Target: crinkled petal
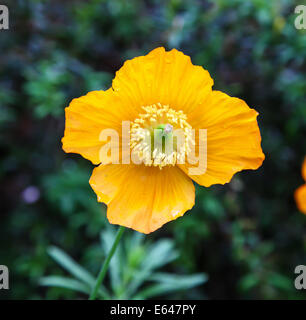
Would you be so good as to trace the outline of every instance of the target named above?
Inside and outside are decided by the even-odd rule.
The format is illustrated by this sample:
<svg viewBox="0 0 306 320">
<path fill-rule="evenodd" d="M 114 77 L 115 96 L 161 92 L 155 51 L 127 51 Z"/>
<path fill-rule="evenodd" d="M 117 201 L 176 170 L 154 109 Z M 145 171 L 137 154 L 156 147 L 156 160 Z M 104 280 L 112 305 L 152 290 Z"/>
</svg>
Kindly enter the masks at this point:
<svg viewBox="0 0 306 320">
<path fill-rule="evenodd" d="M 261 137 L 257 121 L 257 113 L 254 109 L 250 109 L 244 101 L 240 99 L 231 97 L 219 91 L 213 91 L 209 98 L 203 106 L 196 109 L 187 119 L 194 129 L 207 129 L 207 156 L 206 171 L 198 175 L 191 175 L 189 170 L 191 166 L 187 160 L 184 165 L 180 165 L 181 169 L 199 184 L 207 187 L 214 184 L 224 184 L 230 181 L 233 175 L 237 172 L 246 169 L 256 169 L 261 166 L 265 157 L 261 148 Z M 196 139 L 196 157 L 198 154 L 199 146 L 198 139 Z M 201 151 L 206 153 L 206 149 Z M 194 162 L 197 159 L 193 158 Z"/>
<path fill-rule="evenodd" d="M 195 199 L 195 190 L 191 179 L 186 176 L 178 167 L 166 167 L 161 170 L 155 167 L 148 167 L 141 165 L 123 165 L 121 166 L 109 164 L 111 165 L 101 165 L 95 169 L 90 180 L 91 186 L 98 196 L 98 200 L 108 204 L 107 216 L 110 223 L 121 225 L 128 227 L 143 233 L 150 233 L 161 227 L 162 225 L 183 215 L 185 212 L 193 207 Z"/>
<path fill-rule="evenodd" d="M 113 89 L 130 104 L 138 106 L 148 106 L 159 102 L 164 105 L 168 105 L 175 110 L 181 110 L 187 114 L 197 107 L 201 103 L 205 101 L 206 97 L 210 94 L 213 82 L 208 72 L 200 66 L 196 66 L 191 63 L 190 57 L 175 49 L 167 52 L 161 47 L 155 49 L 145 56 L 142 56 L 126 61 L 121 69 L 117 71 L 115 79 L 113 81 Z"/>
<path fill-rule="evenodd" d="M 95 164 L 102 163 L 99 154 L 101 147 L 105 142 L 102 142 L 100 138 L 101 131 L 105 129 L 114 129 L 121 137 L 122 124 L 122 120 L 131 121 L 138 115 L 138 110 L 137 110 L 126 103 L 111 89 L 104 91 L 94 91 L 90 92 L 86 95 L 79 98 L 73 99 L 69 106 L 65 110 L 66 120 L 64 136 L 62 140 L 64 152 L 78 153 Z"/>
</svg>

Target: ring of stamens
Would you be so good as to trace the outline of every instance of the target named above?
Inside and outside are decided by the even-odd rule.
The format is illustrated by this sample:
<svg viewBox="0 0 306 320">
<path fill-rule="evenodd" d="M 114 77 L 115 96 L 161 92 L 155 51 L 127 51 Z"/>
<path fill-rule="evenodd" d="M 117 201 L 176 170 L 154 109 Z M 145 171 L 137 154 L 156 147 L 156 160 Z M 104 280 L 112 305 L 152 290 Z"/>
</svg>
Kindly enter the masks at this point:
<svg viewBox="0 0 306 320">
<path fill-rule="evenodd" d="M 143 106 L 142 108 L 145 112 L 132 122 L 130 134 L 131 139 L 130 142 L 131 152 L 135 154 L 139 160 L 147 166 L 159 166 L 160 169 L 166 166 L 173 166 L 177 163 L 184 163 L 186 155 L 190 152 L 190 146 L 194 144 L 194 138 L 192 134 L 192 128 L 187 121 L 187 116 L 181 111 L 175 111 L 167 105 L 163 105 L 158 103 L 148 106 Z"/>
</svg>

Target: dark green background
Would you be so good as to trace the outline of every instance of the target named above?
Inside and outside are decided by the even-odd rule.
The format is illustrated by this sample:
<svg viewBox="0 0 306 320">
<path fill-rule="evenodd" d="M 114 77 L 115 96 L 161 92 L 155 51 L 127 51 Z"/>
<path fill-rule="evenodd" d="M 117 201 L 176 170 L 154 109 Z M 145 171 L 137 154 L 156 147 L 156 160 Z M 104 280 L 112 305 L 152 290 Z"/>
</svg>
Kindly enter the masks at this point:
<svg viewBox="0 0 306 320">
<path fill-rule="evenodd" d="M 294 267 L 306 263 L 306 217 L 297 210 L 293 197 L 294 190 L 303 183 L 300 170 L 306 151 L 305 61 L 306 49 L 306 32 L 294 28 L 294 7 L 303 1 L 275 0 L 227 0 L 205 1 L 195 0 L 97 1 L 27 1 L 0 1 L 10 8 L 10 30 L 0 30 L 0 180 L 1 207 L 0 218 L 0 263 L 10 268 L 10 291 L 0 290 L 0 299 L 27 299 L 87 298 L 86 296 L 66 289 L 40 287 L 37 283 L 41 277 L 52 274 L 66 274 L 47 254 L 48 245 L 57 245 L 94 274 L 98 272 L 103 256 L 99 243 L 99 233 L 109 229 L 104 205 L 96 203 L 96 196 L 87 183 L 94 165 L 78 156 L 65 154 L 62 150 L 60 141 L 64 128 L 64 109 L 72 99 L 93 90 L 108 88 L 115 73 L 126 59 L 145 54 L 156 47 L 176 48 L 191 56 L 192 62 L 208 69 L 215 82 L 214 88 L 243 99 L 260 113 L 258 120 L 263 139 L 262 144 L 266 159 L 260 170 L 240 172 L 228 185 L 208 188 L 197 187 L 196 206 L 182 218 L 168 224 L 144 239 L 153 243 L 161 238 L 171 238 L 178 252 L 178 258 L 160 270 L 185 275 L 205 272 L 209 281 L 194 289 L 165 294 L 160 298 L 233 299 L 302 299 L 306 298 L 306 292 L 294 289 Z M 26 194 L 39 191 L 39 198 L 31 204 L 26 201 Z M 132 231 L 128 231 L 124 236 L 129 237 Z M 122 261 L 123 266 L 130 262 Z"/>
</svg>

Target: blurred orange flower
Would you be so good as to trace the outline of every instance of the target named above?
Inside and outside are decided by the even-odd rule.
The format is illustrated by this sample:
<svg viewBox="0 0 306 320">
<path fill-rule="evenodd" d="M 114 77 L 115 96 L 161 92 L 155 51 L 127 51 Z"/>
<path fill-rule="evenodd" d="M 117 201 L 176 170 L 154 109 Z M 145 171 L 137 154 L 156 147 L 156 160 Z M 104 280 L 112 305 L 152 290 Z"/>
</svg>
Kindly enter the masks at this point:
<svg viewBox="0 0 306 320">
<path fill-rule="evenodd" d="M 227 184 L 236 172 L 246 169 L 256 169 L 261 166 L 264 156 L 261 147 L 261 137 L 256 118 L 258 114 L 254 109 L 250 109 L 244 101 L 221 92 L 212 90 L 213 81 L 206 69 L 192 64 L 190 57 L 174 49 L 168 52 L 163 48 L 157 48 L 147 55 L 128 60 L 116 74 L 111 88 L 105 91 L 93 91 L 82 97 L 73 100 L 65 110 L 66 116 L 66 125 L 63 140 L 63 149 L 67 152 L 79 153 L 94 164 L 101 164 L 94 169 L 89 183 L 97 195 L 99 201 L 108 205 L 107 216 L 110 223 L 122 225 L 144 233 L 149 233 L 159 228 L 164 224 L 181 216 L 195 204 L 195 189 L 192 180 L 203 186 L 208 187 L 214 184 Z M 107 144 L 101 137 L 101 130 L 110 128 L 116 130 L 122 139 L 122 121 L 130 121 L 131 125 L 129 132 L 131 139 L 128 150 L 135 154 L 140 164 L 130 163 L 126 165 L 126 153 L 123 149 L 124 139 L 120 142 L 119 152 L 121 160 L 120 164 L 111 163 L 106 156 L 101 156 L 101 148 Z M 160 129 L 167 145 L 168 138 L 174 134 L 174 130 L 180 129 L 187 141 L 182 145 L 174 144 L 173 152 L 165 151 L 165 145 L 151 149 L 151 143 L 145 141 L 143 132 L 147 132 L 151 141 L 154 129 Z M 205 151 L 197 141 L 190 131 L 205 129 L 207 133 Z M 205 154 L 206 166 L 204 172 L 193 171 L 197 158 L 195 154 Z M 186 155 L 190 161 L 184 162 Z M 194 145 L 195 153 L 190 152 Z"/>
<path fill-rule="evenodd" d="M 294 194 L 298 209 L 303 213 L 306 214 L 306 184 L 304 184 L 295 191 L 295 194 Z M 305 181 L 306 181 L 306 156 L 305 158 L 302 167 L 302 176 Z"/>
</svg>

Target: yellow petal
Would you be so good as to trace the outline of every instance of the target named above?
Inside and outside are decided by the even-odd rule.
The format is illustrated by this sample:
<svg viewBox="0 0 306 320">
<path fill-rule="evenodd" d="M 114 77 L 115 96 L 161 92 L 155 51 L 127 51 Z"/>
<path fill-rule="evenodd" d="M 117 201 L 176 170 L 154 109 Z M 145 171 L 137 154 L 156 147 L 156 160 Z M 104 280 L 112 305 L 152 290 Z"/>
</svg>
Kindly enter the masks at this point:
<svg viewBox="0 0 306 320">
<path fill-rule="evenodd" d="M 132 121 L 138 114 L 138 110 L 121 100 L 121 98 L 111 89 L 104 91 L 94 91 L 90 92 L 86 95 L 79 98 L 73 99 L 69 106 L 65 110 L 66 120 L 64 136 L 62 140 L 64 152 L 78 153 L 95 164 L 100 164 L 99 153 L 101 147 L 105 142 L 100 141 L 100 134 L 103 129 L 115 129 L 120 137 L 121 131 L 122 120 L 128 120 Z"/>
<path fill-rule="evenodd" d="M 298 208 L 302 213 L 306 214 L 306 185 L 302 185 L 302 186 L 298 188 L 295 192 L 294 196 L 295 196 L 296 203 Z"/>
<path fill-rule="evenodd" d="M 154 231 L 159 228 L 164 224 L 181 216 L 188 210 L 193 207 L 195 199 L 195 192 L 193 183 L 178 167 L 166 167 L 161 170 L 155 167 L 148 167 L 141 165 L 111 165 L 101 165 L 95 169 L 90 180 L 90 184 L 98 196 L 98 200 L 108 203 L 107 216 L 110 223 L 121 225 L 128 227 L 143 233 L 149 233 Z"/>
<path fill-rule="evenodd" d="M 204 101 L 210 93 L 213 82 L 208 72 L 200 66 L 196 66 L 191 63 L 190 57 L 175 49 L 167 53 L 163 47 L 152 50 L 148 55 L 137 57 L 131 60 L 126 61 L 121 69 L 117 71 L 115 79 L 113 81 L 113 87 L 115 91 L 131 105 L 142 106 L 148 106 L 159 102 L 164 105 L 168 105 L 175 110 L 181 110 L 187 113 L 191 111 Z"/>
<path fill-rule="evenodd" d="M 207 129 L 207 168 L 205 173 L 200 175 L 189 175 L 190 164 L 180 165 L 180 168 L 199 184 L 207 187 L 213 184 L 224 184 L 230 181 L 233 175 L 237 172 L 246 169 L 256 169 L 260 167 L 265 157 L 261 148 L 261 138 L 259 128 L 257 122 L 257 112 L 249 108 L 243 100 L 231 97 L 219 91 L 213 91 L 209 98 L 204 104 L 189 115 L 188 120 L 192 127 L 198 129 Z"/>
<path fill-rule="evenodd" d="M 112 164 L 102 165 L 95 168 L 89 181 L 90 185 L 97 195 L 98 202 L 103 202 L 107 205 L 114 198 L 122 184 L 126 183 L 126 176 L 128 172 L 128 165 L 120 165 Z"/>
<path fill-rule="evenodd" d="M 306 158 L 305 156 L 304 161 L 302 167 L 302 175 L 304 180 L 306 181 Z"/>
</svg>

